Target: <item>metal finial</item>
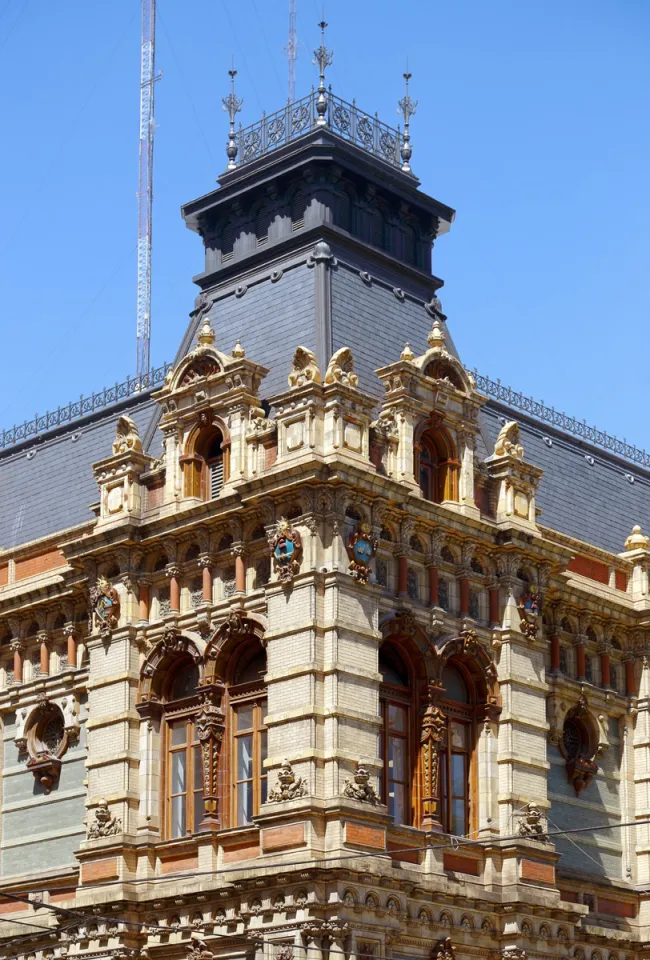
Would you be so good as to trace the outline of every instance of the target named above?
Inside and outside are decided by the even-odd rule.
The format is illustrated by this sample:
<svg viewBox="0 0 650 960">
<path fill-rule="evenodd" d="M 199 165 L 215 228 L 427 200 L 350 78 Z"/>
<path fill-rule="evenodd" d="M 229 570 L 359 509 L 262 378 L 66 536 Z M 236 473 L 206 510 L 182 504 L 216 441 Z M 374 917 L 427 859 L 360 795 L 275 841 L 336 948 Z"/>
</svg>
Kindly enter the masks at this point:
<svg viewBox="0 0 650 960">
<path fill-rule="evenodd" d="M 316 103 L 317 118 L 316 124 L 320 126 L 327 125 L 326 115 L 327 113 L 327 102 L 325 80 L 325 73 L 326 69 L 333 61 L 333 52 L 328 49 L 325 44 L 325 30 L 328 25 L 323 19 L 318 25 L 321 31 L 321 45 L 314 52 L 315 61 L 319 67 L 319 76 L 318 97 Z"/>
<path fill-rule="evenodd" d="M 236 96 L 235 89 L 235 79 L 237 72 L 233 65 L 228 72 L 231 82 L 231 90 L 227 97 L 222 98 L 223 108 L 229 115 L 229 131 L 228 142 L 226 151 L 228 158 L 227 170 L 231 170 L 237 167 L 236 161 L 238 150 L 235 127 L 235 118 L 237 113 L 240 112 L 243 104 L 243 99 Z"/>
<path fill-rule="evenodd" d="M 403 75 L 405 82 L 405 95 L 398 103 L 399 112 L 404 116 L 404 133 L 401 151 L 402 164 L 401 169 L 405 172 L 411 172 L 410 160 L 412 155 L 412 148 L 410 142 L 410 118 L 415 114 L 418 103 L 418 100 L 412 100 L 409 94 L 409 82 L 412 76 L 408 69 L 408 60 L 406 70 Z"/>
</svg>

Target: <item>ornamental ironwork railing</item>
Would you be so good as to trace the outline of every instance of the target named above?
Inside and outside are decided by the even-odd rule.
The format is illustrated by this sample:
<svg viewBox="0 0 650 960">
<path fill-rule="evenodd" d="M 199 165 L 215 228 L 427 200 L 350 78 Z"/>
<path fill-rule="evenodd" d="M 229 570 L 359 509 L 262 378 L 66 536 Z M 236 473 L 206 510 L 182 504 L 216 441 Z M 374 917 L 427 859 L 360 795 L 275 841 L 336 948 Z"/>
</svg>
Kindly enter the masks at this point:
<svg viewBox="0 0 650 960">
<path fill-rule="evenodd" d="M 237 160 L 239 165 L 248 163 L 318 128 L 329 129 L 350 142 L 392 165 L 401 168 L 402 164 L 401 150 L 404 143 L 404 135 L 399 128 L 393 129 L 379 120 L 377 114 L 373 116 L 360 110 L 353 99 L 351 104 L 333 94 L 330 89 L 326 94 L 327 104 L 323 123 L 317 124 L 319 115 L 317 111 L 318 92 L 314 91 L 301 99 L 288 104 L 282 109 L 270 115 L 263 114 L 262 119 L 256 123 L 238 130 L 235 136 L 238 150 Z"/>
<path fill-rule="evenodd" d="M 118 383 L 101 391 L 79 399 L 53 411 L 35 417 L 0 433 L 0 449 L 6 448 L 26 440 L 36 438 L 49 431 L 80 419 L 99 410 L 112 406 L 124 400 L 146 392 L 163 383 L 166 375 L 173 365 L 165 363 L 161 366 L 153 369 L 142 375 L 127 379 L 122 383 Z"/>
<path fill-rule="evenodd" d="M 587 442 L 600 447 L 614 454 L 650 469 L 650 456 L 648 452 L 595 427 L 587 424 L 586 420 L 579 420 L 544 404 L 534 399 L 501 384 L 500 380 L 495 381 L 473 370 L 477 389 L 488 396 L 505 405 L 519 410 L 566 433 L 574 435 Z"/>
</svg>

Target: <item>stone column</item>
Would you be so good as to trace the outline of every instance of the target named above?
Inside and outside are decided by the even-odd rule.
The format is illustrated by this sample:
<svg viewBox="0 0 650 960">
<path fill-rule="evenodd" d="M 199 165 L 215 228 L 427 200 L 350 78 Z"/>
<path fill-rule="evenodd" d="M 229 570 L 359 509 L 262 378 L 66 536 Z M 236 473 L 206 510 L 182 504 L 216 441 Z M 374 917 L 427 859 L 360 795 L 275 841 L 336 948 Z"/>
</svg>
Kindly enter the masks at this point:
<svg viewBox="0 0 650 960">
<path fill-rule="evenodd" d="M 605 639 L 599 646 L 601 677 L 601 686 L 606 689 L 611 689 L 611 671 L 610 658 L 611 646 Z"/>
<path fill-rule="evenodd" d="M 403 552 L 398 555 L 398 597 L 405 598 L 408 596 L 408 556 Z"/>
<path fill-rule="evenodd" d="M 551 650 L 551 672 L 557 675 L 560 671 L 560 645 L 559 636 L 554 632 L 550 638 Z"/>
<path fill-rule="evenodd" d="M 180 573 L 180 567 L 176 564 L 172 563 L 167 565 L 165 572 L 170 584 L 170 608 L 173 613 L 180 613 L 180 585 L 179 581 Z"/>
<path fill-rule="evenodd" d="M 429 597 L 429 606 L 437 606 L 439 599 L 439 585 L 438 568 L 434 565 L 434 561 L 431 557 L 428 561 L 428 575 Z"/>
<path fill-rule="evenodd" d="M 323 956 L 322 945 L 322 934 L 321 923 L 318 921 L 307 921 L 302 928 L 302 932 L 307 944 L 306 949 L 306 960 L 322 960 Z"/>
<path fill-rule="evenodd" d="M 212 572 L 212 565 L 213 561 L 211 556 L 207 555 L 202 555 L 198 560 L 198 565 L 202 572 L 202 603 L 212 603 L 212 593 L 213 589 Z"/>
<path fill-rule="evenodd" d="M 500 625 L 500 620 L 499 599 L 500 595 L 498 582 L 490 584 L 489 591 L 489 612 L 490 626 L 495 627 Z"/>
<path fill-rule="evenodd" d="M 578 681 L 585 681 L 586 667 L 585 647 L 586 637 L 580 634 L 575 637 L 574 644 L 576 651 L 576 672 Z"/>
<path fill-rule="evenodd" d="M 235 575 L 236 589 L 237 593 L 246 594 L 246 567 L 245 560 L 246 552 L 243 544 L 233 545 L 232 552 L 235 558 Z"/>
<path fill-rule="evenodd" d="M 10 644 L 10 648 L 13 653 L 14 665 L 14 684 L 21 684 L 23 681 L 23 662 L 24 644 L 21 640 L 17 639 Z"/>
<path fill-rule="evenodd" d="M 464 569 L 461 569 L 458 574 L 459 578 L 459 613 L 461 617 L 465 617 L 469 615 L 469 602 L 470 596 L 468 571 Z"/>
<path fill-rule="evenodd" d="M 51 642 L 48 632 L 40 632 L 37 638 L 40 646 L 40 675 L 49 675 L 50 671 L 50 664 L 49 660 L 50 654 L 50 646 Z"/>
<path fill-rule="evenodd" d="M 64 631 L 67 639 L 67 650 L 68 668 L 77 669 L 77 642 L 78 628 L 76 624 L 72 622 L 67 622 L 64 627 Z"/>
<path fill-rule="evenodd" d="M 139 624 L 145 624 L 149 622 L 150 606 L 150 585 L 149 580 L 141 579 L 139 585 Z"/>
</svg>

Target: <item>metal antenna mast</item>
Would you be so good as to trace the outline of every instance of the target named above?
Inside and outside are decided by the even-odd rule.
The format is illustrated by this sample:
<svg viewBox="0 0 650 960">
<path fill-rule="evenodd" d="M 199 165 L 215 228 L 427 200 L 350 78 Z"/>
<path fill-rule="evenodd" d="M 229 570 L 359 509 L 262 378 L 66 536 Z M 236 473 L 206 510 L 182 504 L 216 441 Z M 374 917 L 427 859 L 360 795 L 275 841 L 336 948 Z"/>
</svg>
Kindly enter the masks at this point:
<svg viewBox="0 0 650 960">
<path fill-rule="evenodd" d="M 295 99 L 295 65 L 297 54 L 296 23 L 296 0 L 289 0 L 289 32 L 287 49 L 288 67 L 288 102 L 293 103 Z"/>
<path fill-rule="evenodd" d="M 155 26 L 156 0 L 142 0 L 142 38 L 141 61 L 140 114 L 138 215 L 137 269 L 137 376 L 146 376 L 150 366 L 151 285 L 152 211 L 154 128 L 155 41 Z"/>
</svg>

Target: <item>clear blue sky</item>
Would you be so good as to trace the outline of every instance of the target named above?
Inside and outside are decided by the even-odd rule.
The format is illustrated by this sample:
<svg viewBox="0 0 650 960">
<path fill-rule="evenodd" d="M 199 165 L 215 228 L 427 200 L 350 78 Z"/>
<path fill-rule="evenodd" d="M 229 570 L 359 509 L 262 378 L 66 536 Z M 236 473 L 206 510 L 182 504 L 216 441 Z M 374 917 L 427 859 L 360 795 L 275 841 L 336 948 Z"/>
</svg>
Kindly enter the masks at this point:
<svg viewBox="0 0 650 960">
<path fill-rule="evenodd" d="M 426 190 L 458 211 L 452 231 L 435 245 L 433 270 L 446 281 L 441 299 L 464 363 L 648 448 L 646 401 L 650 307 L 650 65 L 650 0 L 415 0 L 409 4 L 327 1 L 328 43 L 336 54 L 330 78 L 336 92 L 394 124 L 407 54 L 419 105 L 413 125 L 415 170 Z M 2 118 L 0 252 L 3 387 L 0 399 L 0 425 L 6 426 L 123 378 L 135 370 L 135 261 L 140 27 L 139 0 L 64 0 L 0 0 L 0 114 Z M 226 117 L 221 108 L 231 54 L 235 54 L 245 124 L 280 106 L 286 97 L 287 3 L 283 0 L 159 0 L 157 67 L 165 74 L 157 85 L 152 360 L 172 359 L 196 292 L 190 278 L 202 268 L 201 242 L 179 218 L 180 204 L 209 191 L 225 164 Z M 308 90 L 316 75 L 312 60 L 321 8 L 315 0 L 298 0 L 298 94 Z"/>
</svg>

